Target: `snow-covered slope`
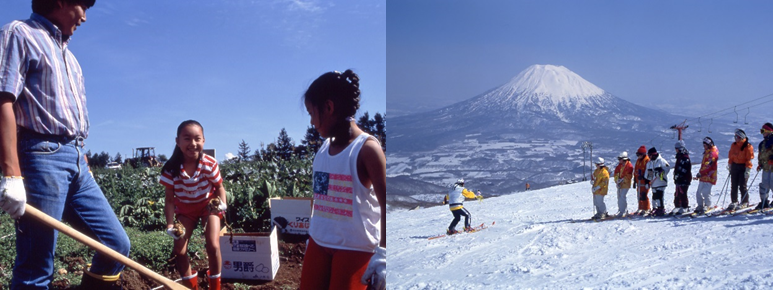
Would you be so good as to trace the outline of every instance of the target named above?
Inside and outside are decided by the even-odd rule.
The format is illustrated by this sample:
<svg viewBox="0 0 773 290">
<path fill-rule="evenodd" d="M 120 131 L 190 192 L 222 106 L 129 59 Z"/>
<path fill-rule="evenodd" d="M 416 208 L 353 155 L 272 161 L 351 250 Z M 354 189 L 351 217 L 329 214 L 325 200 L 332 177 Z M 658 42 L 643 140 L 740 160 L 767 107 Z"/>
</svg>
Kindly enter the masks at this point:
<svg viewBox="0 0 773 290">
<path fill-rule="evenodd" d="M 638 289 L 773 289 L 773 268 L 769 265 L 773 256 L 773 216 L 729 216 L 706 218 L 674 218 L 626 219 L 598 222 L 571 222 L 580 219 L 587 219 L 593 214 L 590 184 L 583 182 L 465 203 L 465 207 L 473 214 L 473 224 L 497 222 L 494 226 L 476 233 L 458 235 L 431 240 L 427 238 L 444 232 L 453 217 L 446 206 L 440 206 L 415 210 L 401 210 L 388 212 L 388 289 L 579 289 L 583 288 Z M 712 201 L 722 206 L 729 204 L 729 194 L 723 202 L 718 199 L 728 174 L 723 165 L 728 161 L 721 159 L 718 184 L 712 189 Z M 612 191 L 605 200 L 610 213 L 617 211 L 617 196 Z M 674 185 L 670 184 L 666 192 L 667 212 L 673 208 Z M 760 200 L 756 190 L 759 176 L 750 188 L 750 202 L 755 203 Z M 628 194 L 628 209 L 636 210 L 636 194 L 631 190 Z M 697 182 L 689 188 L 690 205 L 694 209 Z"/>
</svg>

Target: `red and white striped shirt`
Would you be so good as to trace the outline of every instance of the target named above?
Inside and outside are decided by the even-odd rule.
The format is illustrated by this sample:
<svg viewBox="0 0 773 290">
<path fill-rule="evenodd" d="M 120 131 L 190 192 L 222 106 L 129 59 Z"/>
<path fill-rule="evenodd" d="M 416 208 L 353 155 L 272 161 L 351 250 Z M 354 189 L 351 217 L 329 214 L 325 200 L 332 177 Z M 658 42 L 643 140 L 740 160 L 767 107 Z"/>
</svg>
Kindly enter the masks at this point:
<svg viewBox="0 0 773 290">
<path fill-rule="evenodd" d="M 204 201 L 211 197 L 216 187 L 219 187 L 223 181 L 220 175 L 217 161 L 209 155 L 203 154 L 199 161 L 197 168 L 193 176 L 189 176 L 181 164 L 180 175 L 173 178 L 170 172 L 164 171 L 161 176 L 160 183 L 166 187 L 174 189 L 175 199 L 182 203 L 196 203 Z"/>
</svg>

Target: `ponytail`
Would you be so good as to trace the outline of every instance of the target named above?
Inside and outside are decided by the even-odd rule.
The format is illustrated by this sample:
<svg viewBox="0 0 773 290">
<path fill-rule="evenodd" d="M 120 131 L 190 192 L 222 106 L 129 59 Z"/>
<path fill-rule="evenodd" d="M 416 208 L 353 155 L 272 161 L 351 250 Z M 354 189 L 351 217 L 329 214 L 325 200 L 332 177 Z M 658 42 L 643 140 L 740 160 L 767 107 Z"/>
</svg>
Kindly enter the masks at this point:
<svg viewBox="0 0 773 290">
<path fill-rule="evenodd" d="M 360 99 L 361 93 L 359 89 L 359 76 L 349 69 L 342 73 L 336 71 L 326 73 L 317 78 L 309 87 L 303 97 L 304 102 L 308 102 L 315 107 L 320 108 L 328 99 L 334 103 L 337 114 L 342 120 L 349 117 L 354 117 L 360 106 Z"/>
</svg>

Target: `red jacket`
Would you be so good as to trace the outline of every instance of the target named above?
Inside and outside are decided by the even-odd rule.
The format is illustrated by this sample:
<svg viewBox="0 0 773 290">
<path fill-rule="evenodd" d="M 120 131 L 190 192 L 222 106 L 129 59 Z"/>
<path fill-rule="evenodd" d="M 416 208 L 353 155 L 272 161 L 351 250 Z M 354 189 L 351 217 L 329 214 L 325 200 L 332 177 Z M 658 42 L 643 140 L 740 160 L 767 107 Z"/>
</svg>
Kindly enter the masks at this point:
<svg viewBox="0 0 773 290">
<path fill-rule="evenodd" d="M 634 178 L 636 183 L 637 181 L 637 184 L 646 184 L 646 182 L 642 180 L 640 180 L 640 178 L 644 178 L 646 175 L 646 166 L 649 161 L 650 161 L 649 157 L 645 155 L 645 156 L 637 159 L 636 164 L 634 170 Z"/>
<path fill-rule="evenodd" d="M 706 151 L 705 149 L 699 172 L 700 176 L 699 181 L 704 182 L 708 182 L 715 186 L 717 179 L 717 171 L 718 151 L 717 147 L 715 146 Z"/>
</svg>

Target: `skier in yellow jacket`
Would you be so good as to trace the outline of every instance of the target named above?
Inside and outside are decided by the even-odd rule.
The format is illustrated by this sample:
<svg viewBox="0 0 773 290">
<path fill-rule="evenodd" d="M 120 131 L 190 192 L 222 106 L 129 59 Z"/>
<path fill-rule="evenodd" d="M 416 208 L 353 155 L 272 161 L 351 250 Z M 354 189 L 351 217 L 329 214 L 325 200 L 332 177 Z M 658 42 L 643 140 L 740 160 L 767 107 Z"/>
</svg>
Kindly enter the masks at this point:
<svg viewBox="0 0 773 290">
<path fill-rule="evenodd" d="M 594 206 L 597 213 L 591 219 L 602 219 L 608 216 L 604 199 L 608 192 L 609 176 L 609 172 L 606 166 L 603 158 L 598 157 L 596 164 L 596 168 L 591 179 L 593 195 Z"/>
<path fill-rule="evenodd" d="M 468 231 L 472 229 L 470 225 L 471 219 L 471 214 L 463 206 L 463 201 L 467 198 L 476 198 L 481 199 L 482 195 L 478 194 L 477 196 L 471 191 L 464 188 L 464 179 L 458 179 L 456 183 L 451 188 L 449 192 L 445 197 L 443 204 L 449 204 L 450 209 L 454 217 L 447 231 L 448 236 L 459 232 L 454 229 L 460 220 L 461 216 L 465 217 L 464 231 Z"/>
</svg>

